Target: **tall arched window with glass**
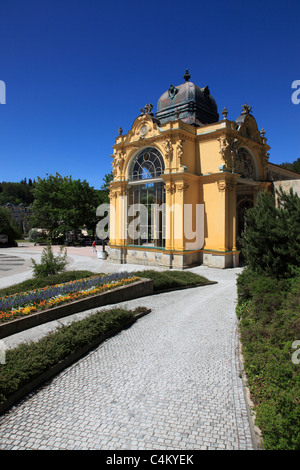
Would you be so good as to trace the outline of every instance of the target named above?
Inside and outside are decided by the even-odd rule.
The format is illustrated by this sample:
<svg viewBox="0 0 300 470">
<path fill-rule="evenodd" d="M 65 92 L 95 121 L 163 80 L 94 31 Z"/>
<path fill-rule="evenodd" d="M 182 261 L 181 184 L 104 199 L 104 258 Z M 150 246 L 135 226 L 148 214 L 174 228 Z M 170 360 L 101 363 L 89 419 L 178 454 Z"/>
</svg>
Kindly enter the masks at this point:
<svg viewBox="0 0 300 470">
<path fill-rule="evenodd" d="M 128 209 L 127 232 L 127 243 L 131 245 L 160 247 L 164 247 L 165 231 L 165 191 L 162 176 L 165 167 L 163 158 L 159 150 L 153 147 L 148 147 L 139 151 L 133 160 L 129 168 L 128 179 Z"/>
</svg>

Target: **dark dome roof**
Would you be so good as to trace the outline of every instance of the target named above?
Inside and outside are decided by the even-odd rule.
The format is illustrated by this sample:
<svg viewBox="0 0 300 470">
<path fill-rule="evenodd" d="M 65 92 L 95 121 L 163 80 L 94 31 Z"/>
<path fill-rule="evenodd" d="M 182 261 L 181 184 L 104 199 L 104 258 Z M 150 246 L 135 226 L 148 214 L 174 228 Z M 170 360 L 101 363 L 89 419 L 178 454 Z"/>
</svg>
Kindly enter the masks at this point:
<svg viewBox="0 0 300 470">
<path fill-rule="evenodd" d="M 199 126 L 220 121 L 216 103 L 214 99 L 210 94 L 208 86 L 201 88 L 189 81 L 190 76 L 187 70 L 184 77 L 186 81 L 182 84 L 175 87 L 172 84 L 169 89 L 159 99 L 157 107 L 156 117 L 160 122 L 162 124 L 169 121 L 173 121 L 179 119 L 191 125 Z"/>
</svg>

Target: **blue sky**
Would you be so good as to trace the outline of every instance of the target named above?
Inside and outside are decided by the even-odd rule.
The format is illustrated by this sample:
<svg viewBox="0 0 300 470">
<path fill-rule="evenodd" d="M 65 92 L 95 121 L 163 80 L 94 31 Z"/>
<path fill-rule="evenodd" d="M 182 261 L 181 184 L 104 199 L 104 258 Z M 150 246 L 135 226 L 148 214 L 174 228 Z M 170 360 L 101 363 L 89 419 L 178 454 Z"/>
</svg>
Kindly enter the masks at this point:
<svg viewBox="0 0 300 470">
<path fill-rule="evenodd" d="M 183 75 L 188 67 L 192 82 L 201 87 L 208 85 L 217 103 L 220 115 L 224 106 L 229 110 L 228 119 L 236 120 L 245 101 L 251 106 L 259 128 L 264 128 L 270 147 L 270 161 L 274 163 L 291 162 L 300 157 L 300 106 L 292 103 L 292 82 L 300 79 L 299 45 L 300 41 L 299 15 L 300 11 L 300 0 L 272 1 L 251 1 L 153 0 L 149 2 L 134 0 L 123 1 L 83 0 L 0 0 L 0 79 L 6 84 L 6 105 L 0 105 L 0 181 L 19 181 L 25 177 L 33 179 L 56 173 L 87 181 L 98 190 L 105 174 L 111 171 L 111 156 L 119 126 L 127 133 L 145 103 L 153 103 L 155 112 L 158 99 L 172 84 L 176 86 L 184 82 Z"/>
</svg>

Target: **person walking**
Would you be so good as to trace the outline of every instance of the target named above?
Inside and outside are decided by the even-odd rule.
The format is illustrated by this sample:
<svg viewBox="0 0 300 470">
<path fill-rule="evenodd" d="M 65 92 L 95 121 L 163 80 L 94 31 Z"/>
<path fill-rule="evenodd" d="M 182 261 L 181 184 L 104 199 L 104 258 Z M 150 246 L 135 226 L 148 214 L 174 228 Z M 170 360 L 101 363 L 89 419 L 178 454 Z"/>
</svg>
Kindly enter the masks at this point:
<svg viewBox="0 0 300 470">
<path fill-rule="evenodd" d="M 93 253 L 97 253 L 96 244 L 94 240 L 92 244 L 93 249 Z"/>
</svg>

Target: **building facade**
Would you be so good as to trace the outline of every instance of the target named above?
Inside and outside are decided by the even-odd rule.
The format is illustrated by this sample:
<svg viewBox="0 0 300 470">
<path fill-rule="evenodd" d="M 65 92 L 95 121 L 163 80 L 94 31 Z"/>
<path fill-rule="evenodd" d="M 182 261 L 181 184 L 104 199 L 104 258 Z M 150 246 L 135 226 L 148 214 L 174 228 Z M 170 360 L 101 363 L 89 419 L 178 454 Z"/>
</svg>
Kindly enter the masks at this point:
<svg viewBox="0 0 300 470">
<path fill-rule="evenodd" d="M 27 235 L 28 229 L 28 222 L 30 218 L 32 215 L 32 208 L 26 206 L 22 203 L 18 205 L 14 205 L 10 203 L 5 204 L 7 205 L 1 207 L 6 208 L 10 213 L 16 224 L 18 228 L 20 228 L 23 233 Z"/>
<path fill-rule="evenodd" d="M 243 229 L 245 211 L 254 205 L 260 192 L 272 189 L 273 180 L 298 178 L 297 174 L 268 163 L 269 149 L 264 130 L 259 131 L 250 107 L 246 103 L 236 121 L 227 120 L 228 111 L 224 109 L 220 119 L 215 100 L 211 95 L 208 86 L 201 88 L 190 81 L 190 74 L 186 71 L 183 84 L 172 86 L 159 98 L 155 115 L 151 104 L 145 106 L 133 123 L 129 132 L 125 136 L 120 128 L 115 144 L 112 163 L 114 179 L 110 186 L 110 262 L 144 264 L 180 269 L 200 264 L 219 268 L 236 267 L 239 262 L 238 236 Z"/>
</svg>

